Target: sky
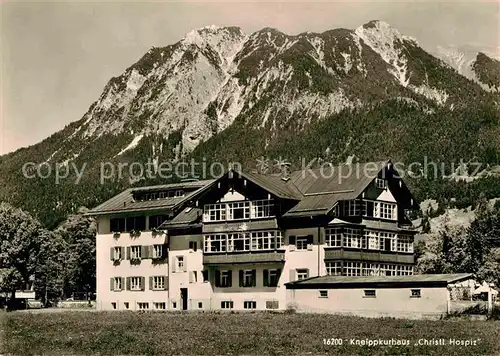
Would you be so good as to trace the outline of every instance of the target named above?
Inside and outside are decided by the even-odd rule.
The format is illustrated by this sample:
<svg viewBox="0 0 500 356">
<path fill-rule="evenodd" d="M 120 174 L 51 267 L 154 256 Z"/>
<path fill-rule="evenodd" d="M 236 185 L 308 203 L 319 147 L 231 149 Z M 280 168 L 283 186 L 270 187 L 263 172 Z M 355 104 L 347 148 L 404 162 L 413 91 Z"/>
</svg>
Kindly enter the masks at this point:
<svg viewBox="0 0 500 356">
<path fill-rule="evenodd" d="M 151 46 L 160 47 L 177 42 L 190 30 L 212 24 L 223 26 L 240 26 L 246 34 L 269 26 L 290 34 L 296 34 L 307 31 L 320 32 L 335 28 L 354 28 L 375 19 L 387 22 L 404 34 L 416 38 L 424 49 L 432 51 L 439 46 L 466 46 L 485 51 L 498 51 L 500 47 L 500 22 L 499 1 L 451 1 L 447 2 L 427 1 L 385 1 L 257 2 L 168 1 L 126 2 L 113 1 L 99 2 L 80 1 L 76 2 L 9 1 L 0 0 L 1 25 L 0 44 L 0 155 L 34 144 L 56 132 L 71 122 L 79 120 L 98 97 L 111 77 L 120 75 L 126 68 L 137 61 Z"/>
</svg>

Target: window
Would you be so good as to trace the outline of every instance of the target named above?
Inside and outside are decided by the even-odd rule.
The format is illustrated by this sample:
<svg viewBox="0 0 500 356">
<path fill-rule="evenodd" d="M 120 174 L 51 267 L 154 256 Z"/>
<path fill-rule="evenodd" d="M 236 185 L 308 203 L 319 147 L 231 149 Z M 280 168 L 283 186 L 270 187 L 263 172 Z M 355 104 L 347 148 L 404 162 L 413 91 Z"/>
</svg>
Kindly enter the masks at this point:
<svg viewBox="0 0 500 356">
<path fill-rule="evenodd" d="M 313 238 L 312 234 L 307 236 L 297 236 L 296 238 L 295 245 L 297 250 L 312 250 Z"/>
<path fill-rule="evenodd" d="M 413 275 L 413 266 L 402 265 L 398 265 L 397 268 L 397 275 Z"/>
<path fill-rule="evenodd" d="M 397 251 L 397 244 L 396 235 L 395 233 L 379 232 L 379 234 L 380 250 L 387 251 Z"/>
<path fill-rule="evenodd" d="M 278 230 L 278 231 L 275 232 L 275 248 L 278 249 L 282 248 L 283 246 L 283 239 L 282 232 Z"/>
<path fill-rule="evenodd" d="M 341 275 L 342 271 L 342 269 L 341 262 L 327 262 L 326 265 L 327 274 L 330 275 Z"/>
<path fill-rule="evenodd" d="M 322 298 L 328 298 L 328 291 L 326 290 L 320 290 L 319 293 L 319 297 Z"/>
<path fill-rule="evenodd" d="M 392 203 L 379 202 L 375 202 L 375 205 L 374 216 L 382 219 L 386 219 L 397 220 L 396 208 L 396 204 Z"/>
<path fill-rule="evenodd" d="M 376 296 L 376 291 L 374 290 L 364 290 L 364 297 L 375 298 Z"/>
<path fill-rule="evenodd" d="M 166 303 L 164 302 L 155 302 L 153 303 L 154 309 L 159 310 L 165 310 L 166 308 Z"/>
<path fill-rule="evenodd" d="M 411 289 L 411 297 L 414 298 L 420 298 L 421 296 L 421 290 L 419 289 Z"/>
<path fill-rule="evenodd" d="M 390 276 L 394 276 L 397 275 L 397 267 L 396 265 L 388 264 L 381 264 L 380 267 L 380 275 Z"/>
<path fill-rule="evenodd" d="M 119 261 L 121 260 L 123 256 L 122 255 L 122 248 L 120 247 L 114 247 L 113 250 L 113 260 L 115 261 Z"/>
<path fill-rule="evenodd" d="M 221 308 L 224 309 L 232 309 L 233 307 L 233 301 L 222 301 L 221 304 Z"/>
<path fill-rule="evenodd" d="M 279 301 L 275 300 L 270 300 L 272 301 L 266 301 L 266 309 L 279 309 Z"/>
<path fill-rule="evenodd" d="M 233 286 L 232 285 L 232 271 L 228 270 L 218 271 L 217 269 L 216 274 L 216 287 L 220 287 L 224 288 Z"/>
<path fill-rule="evenodd" d="M 153 216 L 149 216 L 149 229 L 151 230 L 157 228 L 164 222 L 169 219 L 167 215 L 155 215 Z"/>
<path fill-rule="evenodd" d="M 141 246 L 131 246 L 130 251 L 130 259 L 134 260 L 137 259 L 141 259 Z"/>
<path fill-rule="evenodd" d="M 345 201 L 343 205 L 343 210 L 344 216 L 356 216 L 360 215 L 360 213 L 361 201 L 357 200 L 348 200 L 350 201 Z"/>
<path fill-rule="evenodd" d="M 274 215 L 274 205 L 272 200 L 256 200 L 258 201 L 253 201 L 251 202 L 252 208 L 252 218 L 261 218 L 270 217 Z"/>
<path fill-rule="evenodd" d="M 398 248 L 396 249 L 400 252 L 413 252 L 413 244 L 412 237 L 409 235 L 398 234 L 397 238 L 397 242 Z"/>
<path fill-rule="evenodd" d="M 255 287 L 256 285 L 256 270 L 240 270 L 239 273 L 239 286 L 242 287 Z"/>
<path fill-rule="evenodd" d="M 213 221 L 221 221 L 226 220 L 226 205 L 224 204 L 208 204 L 204 206 L 204 213 L 203 220 L 204 222 Z"/>
<path fill-rule="evenodd" d="M 176 259 L 176 271 L 180 272 L 185 271 L 185 269 L 184 256 L 177 256 Z"/>
<path fill-rule="evenodd" d="M 326 245 L 330 247 L 342 247 L 342 235 L 341 228 L 330 228 L 325 230 L 326 234 L 325 238 L 326 242 Z"/>
<path fill-rule="evenodd" d="M 152 258 L 155 259 L 161 259 L 165 258 L 166 254 L 165 253 L 165 247 L 163 244 L 159 244 L 157 245 L 153 245 L 152 248 Z"/>
<path fill-rule="evenodd" d="M 130 290 L 141 290 L 142 286 L 141 285 L 141 277 L 130 277 Z"/>
<path fill-rule="evenodd" d="M 212 235 L 205 235 L 204 240 L 204 248 L 205 252 L 226 252 L 226 242 L 227 240 L 226 235 L 222 234 L 216 234 Z"/>
<path fill-rule="evenodd" d="M 365 238 L 368 242 L 368 249 L 377 250 L 379 250 L 380 247 L 379 242 L 379 237 L 377 232 L 373 231 L 365 230 Z"/>
<path fill-rule="evenodd" d="M 203 308 L 203 303 L 202 302 L 198 302 L 198 308 L 201 309 Z"/>
<path fill-rule="evenodd" d="M 134 230 L 137 231 L 141 231 L 145 230 L 146 226 L 146 217 L 144 216 L 137 216 L 133 217 L 128 217 L 126 220 L 126 231 L 130 231 Z"/>
<path fill-rule="evenodd" d="M 175 309 L 177 308 L 177 303 L 176 302 L 172 302 L 172 306 L 174 310 Z"/>
<path fill-rule="evenodd" d="M 189 249 L 194 251 L 195 253 L 197 250 L 197 241 L 189 241 Z"/>
<path fill-rule="evenodd" d="M 141 310 L 148 310 L 149 308 L 149 303 L 145 302 L 138 302 L 137 305 L 138 305 L 138 309 Z"/>
<path fill-rule="evenodd" d="M 376 187 L 380 189 L 386 189 L 387 185 L 387 181 L 385 179 L 377 178 L 375 180 Z"/>
<path fill-rule="evenodd" d="M 373 217 L 374 215 L 374 202 L 365 200 L 364 202 L 363 200 L 363 216 L 369 217 Z"/>
<path fill-rule="evenodd" d="M 297 280 L 301 280 L 306 279 L 309 277 L 309 270 L 307 269 L 298 269 L 296 270 L 297 276 Z"/>
<path fill-rule="evenodd" d="M 230 220 L 245 219 L 249 219 L 250 217 L 250 211 L 249 202 L 247 201 L 245 202 L 239 202 L 227 203 L 228 211 L 228 215 L 227 219 Z"/>
<path fill-rule="evenodd" d="M 113 218 L 111 219 L 110 220 L 110 231 L 113 232 L 124 232 L 125 230 L 125 218 Z"/>
<path fill-rule="evenodd" d="M 244 309 L 256 309 L 256 301 L 244 301 Z"/>
<path fill-rule="evenodd" d="M 111 305 L 112 305 L 112 309 L 117 309 L 117 303 L 116 302 L 112 302 Z"/>
<path fill-rule="evenodd" d="M 154 276 L 149 280 L 152 282 L 152 286 L 151 286 L 153 290 L 164 290 L 165 288 L 165 277 L 163 276 Z"/>
<path fill-rule="evenodd" d="M 122 290 L 123 286 L 122 285 L 122 278 L 120 277 L 114 277 L 113 280 L 113 290 L 118 291 Z"/>
<path fill-rule="evenodd" d="M 379 265 L 375 263 L 363 263 L 362 266 L 362 275 L 365 276 L 377 276 L 380 274 L 379 271 Z"/>
<path fill-rule="evenodd" d="M 360 231 L 359 229 L 345 228 L 343 236 L 344 238 L 344 245 L 345 247 L 358 248 L 363 248 L 363 245 L 367 245 L 366 244 L 366 239 L 364 244 L 363 243 L 361 238 Z"/>
<path fill-rule="evenodd" d="M 228 246 L 227 250 L 228 252 L 237 251 L 249 251 L 250 249 L 250 233 L 245 233 L 241 232 L 243 233 L 234 233 L 228 234 Z"/>
<path fill-rule="evenodd" d="M 130 308 L 129 303 L 130 302 L 124 302 L 124 308 L 128 310 Z"/>
<path fill-rule="evenodd" d="M 273 269 L 267 270 L 266 268 L 263 272 L 263 286 L 266 287 L 274 287 L 278 286 L 279 279 L 281 274 L 281 270 L 279 269 Z"/>
<path fill-rule="evenodd" d="M 345 262 L 344 265 L 345 275 L 348 276 L 361 276 L 361 263 L 357 262 Z"/>
</svg>

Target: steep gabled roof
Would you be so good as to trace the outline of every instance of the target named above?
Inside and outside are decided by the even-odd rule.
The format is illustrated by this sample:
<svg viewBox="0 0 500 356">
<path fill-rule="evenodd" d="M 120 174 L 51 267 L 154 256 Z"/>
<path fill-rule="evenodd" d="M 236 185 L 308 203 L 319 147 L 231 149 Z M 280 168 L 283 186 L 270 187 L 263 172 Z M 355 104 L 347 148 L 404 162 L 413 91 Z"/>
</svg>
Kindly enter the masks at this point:
<svg viewBox="0 0 500 356">
<path fill-rule="evenodd" d="M 98 215 L 116 213 L 121 213 L 141 211 L 162 210 L 172 210 L 189 200 L 200 191 L 213 184 L 216 180 L 205 180 L 199 181 L 187 182 L 153 186 L 133 188 L 129 188 L 103 203 L 88 212 L 88 215 Z M 173 197 L 155 200 L 139 201 L 134 201 L 133 196 L 134 192 L 151 191 L 166 190 L 169 189 L 196 189 L 187 193 L 181 197 Z"/>
<path fill-rule="evenodd" d="M 300 200 L 302 196 L 299 191 L 290 185 L 279 176 L 273 175 L 269 175 L 247 172 L 238 172 L 238 174 L 268 191 L 278 197 L 285 199 Z"/>
<path fill-rule="evenodd" d="M 325 214 L 329 212 L 335 205 L 338 201 L 356 199 L 377 176 L 380 172 L 391 161 L 374 162 L 347 164 L 321 169 L 316 169 L 296 171 L 291 174 L 291 178 L 288 183 L 294 185 L 303 195 L 301 201 L 284 215 L 286 217 Z"/>
<path fill-rule="evenodd" d="M 167 221 L 160 225 L 159 229 L 180 228 L 188 227 L 196 225 L 199 221 L 202 215 L 202 209 L 193 207 L 186 207 L 180 212 L 171 220 Z"/>
</svg>

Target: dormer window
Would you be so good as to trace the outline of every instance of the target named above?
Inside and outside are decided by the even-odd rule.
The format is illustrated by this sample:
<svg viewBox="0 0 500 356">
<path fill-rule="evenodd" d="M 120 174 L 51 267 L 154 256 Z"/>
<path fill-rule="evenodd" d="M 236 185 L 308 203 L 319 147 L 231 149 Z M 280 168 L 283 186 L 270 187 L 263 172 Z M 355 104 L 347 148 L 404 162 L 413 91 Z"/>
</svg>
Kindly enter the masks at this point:
<svg viewBox="0 0 500 356">
<path fill-rule="evenodd" d="M 377 188 L 382 189 L 386 189 L 387 187 L 387 181 L 385 179 L 377 178 L 376 177 L 375 183 Z"/>
</svg>

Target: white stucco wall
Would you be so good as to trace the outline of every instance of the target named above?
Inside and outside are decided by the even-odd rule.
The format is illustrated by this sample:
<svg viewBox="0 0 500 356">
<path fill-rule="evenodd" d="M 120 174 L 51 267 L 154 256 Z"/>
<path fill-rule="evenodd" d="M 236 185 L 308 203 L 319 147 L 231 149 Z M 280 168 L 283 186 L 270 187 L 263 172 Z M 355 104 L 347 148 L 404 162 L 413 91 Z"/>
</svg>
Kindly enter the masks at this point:
<svg viewBox="0 0 500 356">
<path fill-rule="evenodd" d="M 130 310 L 136 310 L 138 302 L 149 302 L 149 309 L 153 309 L 153 302 L 166 302 L 168 305 L 168 290 L 154 291 L 149 289 L 149 276 L 168 276 L 168 264 L 166 261 L 161 263 L 153 263 L 151 259 L 143 259 L 137 264 L 132 264 L 122 255 L 123 259 L 119 264 L 115 264 L 110 258 L 110 248 L 116 246 L 121 246 L 125 247 L 136 245 L 147 245 L 162 244 L 166 242 L 166 235 L 155 236 L 150 232 L 144 231 L 137 237 L 131 237 L 128 232 L 121 233 L 119 237 L 114 237 L 109 231 L 109 217 L 98 218 L 99 224 L 99 230 L 96 239 L 96 272 L 97 282 L 96 291 L 97 293 L 96 308 L 100 310 L 113 310 L 112 303 L 117 303 L 117 309 L 122 310 L 126 309 L 124 303 L 128 301 Z M 110 291 L 110 278 L 115 277 L 131 277 L 134 276 L 141 276 L 145 277 L 145 291 L 127 291 L 125 284 L 121 291 Z"/>
<path fill-rule="evenodd" d="M 368 317 L 379 317 L 383 316 L 392 317 L 415 318 L 437 318 L 447 313 L 447 297 L 448 293 L 445 287 L 439 288 L 382 288 L 376 289 L 376 297 L 364 297 L 364 289 L 373 289 L 375 288 L 351 289 L 304 289 L 288 290 L 288 299 L 297 311 L 302 312 L 312 312 L 356 315 Z M 421 297 L 417 298 L 411 297 L 411 289 L 421 289 Z M 320 290 L 328 290 L 328 298 L 320 297 Z"/>
</svg>

